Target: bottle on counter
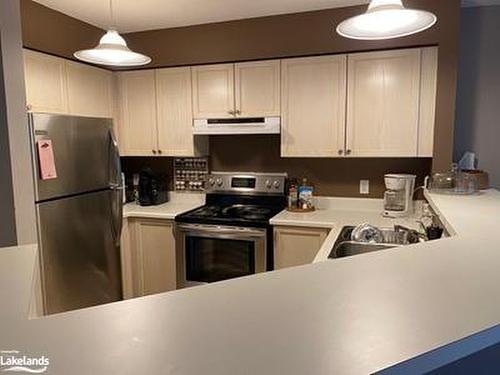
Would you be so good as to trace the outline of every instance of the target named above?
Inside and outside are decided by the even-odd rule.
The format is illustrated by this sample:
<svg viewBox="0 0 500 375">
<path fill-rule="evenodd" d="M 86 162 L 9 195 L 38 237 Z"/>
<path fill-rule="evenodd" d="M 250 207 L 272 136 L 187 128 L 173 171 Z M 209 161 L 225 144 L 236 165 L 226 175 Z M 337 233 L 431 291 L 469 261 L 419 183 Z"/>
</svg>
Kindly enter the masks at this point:
<svg viewBox="0 0 500 375">
<path fill-rule="evenodd" d="M 302 182 L 298 189 L 298 194 L 299 208 L 302 209 L 309 209 L 313 208 L 313 194 L 314 190 L 313 186 L 309 184 L 307 179 L 303 178 Z"/>
<path fill-rule="evenodd" d="M 293 180 L 290 184 L 289 188 L 288 197 L 288 207 L 291 209 L 296 209 L 298 206 L 298 192 L 297 183 Z"/>
<path fill-rule="evenodd" d="M 139 175 L 138 173 L 134 173 L 133 176 L 133 192 L 134 200 L 136 204 L 139 204 Z"/>
</svg>

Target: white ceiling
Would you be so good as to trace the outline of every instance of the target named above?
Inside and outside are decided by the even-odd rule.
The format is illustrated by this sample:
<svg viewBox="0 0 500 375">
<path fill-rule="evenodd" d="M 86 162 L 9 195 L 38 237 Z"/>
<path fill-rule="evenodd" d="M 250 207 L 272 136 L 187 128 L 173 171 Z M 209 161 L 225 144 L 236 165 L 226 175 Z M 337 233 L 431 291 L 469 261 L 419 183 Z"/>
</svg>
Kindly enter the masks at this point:
<svg viewBox="0 0 500 375">
<path fill-rule="evenodd" d="M 362 4 L 366 4 L 370 0 L 113 0 L 115 25 L 120 32 L 129 32 L 183 26 L 257 17 L 270 15 L 291 13 Z M 38 3 L 104 29 L 110 27 L 109 0 L 34 0 Z M 462 6 L 473 6 L 500 5 L 500 0 L 462 0 Z"/>
<path fill-rule="evenodd" d="M 370 0 L 113 0 L 113 6 L 116 26 L 120 32 L 129 32 L 200 24 L 280 14 L 292 13 L 361 4 L 366 4 Z M 104 29 L 109 28 L 109 0 L 34 0 L 39 3 L 53 9 Z"/>
</svg>

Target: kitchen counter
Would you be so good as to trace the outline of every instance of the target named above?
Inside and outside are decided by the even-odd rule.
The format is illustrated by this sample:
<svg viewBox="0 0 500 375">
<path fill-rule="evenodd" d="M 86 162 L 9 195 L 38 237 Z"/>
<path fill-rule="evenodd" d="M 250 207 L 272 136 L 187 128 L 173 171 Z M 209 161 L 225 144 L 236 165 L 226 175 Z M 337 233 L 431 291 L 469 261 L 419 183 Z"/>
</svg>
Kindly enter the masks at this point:
<svg viewBox="0 0 500 375">
<path fill-rule="evenodd" d="M 141 206 L 135 203 L 128 203 L 123 206 L 123 218 L 141 218 L 164 219 L 168 219 L 173 220 L 178 215 L 203 205 L 205 202 L 205 195 L 198 193 L 183 193 L 169 192 L 169 202 L 154 206 Z"/>
<path fill-rule="evenodd" d="M 383 200 L 377 199 L 337 198 L 317 197 L 315 201 L 316 210 L 314 212 L 304 213 L 289 212 L 285 210 L 281 212 L 270 220 L 271 225 L 284 226 L 293 226 L 331 229 L 322 246 L 315 257 L 314 262 L 327 260 L 330 253 L 341 231 L 344 226 L 355 226 L 360 224 L 367 223 L 381 227 L 392 227 L 395 225 L 401 225 L 411 229 L 418 229 L 418 225 L 416 216 L 412 215 L 406 218 L 388 218 L 382 216 L 383 206 Z"/>
<path fill-rule="evenodd" d="M 386 373 L 422 373 L 464 356 L 489 342 L 500 341 L 500 295 L 497 290 L 500 283 L 500 245 L 489 236 L 497 229 L 500 211 L 500 192 L 491 190 L 474 197 L 427 196 L 455 235 L 445 239 L 277 271 L 40 318 L 28 320 L 27 304 L 31 293 L 31 276 L 36 253 L 33 246 L 0 250 L 0 279 L 2 303 L 0 315 L 0 350 L 18 350 L 27 355 L 45 355 L 51 360 L 47 374 L 97 375 L 124 374 L 229 374 L 367 374 L 385 369 Z"/>
</svg>

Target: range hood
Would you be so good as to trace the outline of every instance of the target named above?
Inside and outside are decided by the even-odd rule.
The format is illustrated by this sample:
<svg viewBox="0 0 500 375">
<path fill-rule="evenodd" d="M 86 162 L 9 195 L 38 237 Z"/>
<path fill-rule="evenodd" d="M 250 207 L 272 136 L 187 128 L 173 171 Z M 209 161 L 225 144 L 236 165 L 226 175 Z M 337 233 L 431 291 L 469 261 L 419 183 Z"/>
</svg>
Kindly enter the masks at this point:
<svg viewBox="0 0 500 375">
<path fill-rule="evenodd" d="M 249 118 L 231 118 L 209 119 L 194 119 L 194 135 L 224 135 L 247 134 L 280 134 L 280 117 L 253 117 Z"/>
</svg>

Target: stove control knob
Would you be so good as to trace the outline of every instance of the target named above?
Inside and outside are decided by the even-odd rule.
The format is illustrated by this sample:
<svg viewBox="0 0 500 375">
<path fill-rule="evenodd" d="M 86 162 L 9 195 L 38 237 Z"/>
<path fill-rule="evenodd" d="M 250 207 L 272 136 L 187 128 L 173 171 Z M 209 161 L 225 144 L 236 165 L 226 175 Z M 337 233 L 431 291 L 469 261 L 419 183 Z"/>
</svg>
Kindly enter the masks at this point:
<svg viewBox="0 0 500 375">
<path fill-rule="evenodd" d="M 273 184 L 274 188 L 277 189 L 280 187 L 280 182 L 277 180 L 275 180 Z"/>
<path fill-rule="evenodd" d="M 218 178 L 216 180 L 217 186 L 222 187 L 223 183 L 222 179 Z"/>
<path fill-rule="evenodd" d="M 271 188 L 272 187 L 272 183 L 271 180 L 266 180 L 265 184 L 267 188 Z"/>
<path fill-rule="evenodd" d="M 214 186 L 215 184 L 215 182 L 214 177 L 213 179 L 212 177 L 208 179 L 208 184 L 209 182 L 210 186 Z"/>
</svg>

